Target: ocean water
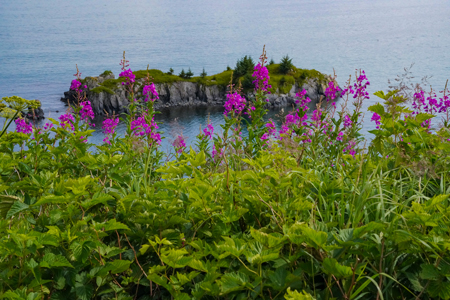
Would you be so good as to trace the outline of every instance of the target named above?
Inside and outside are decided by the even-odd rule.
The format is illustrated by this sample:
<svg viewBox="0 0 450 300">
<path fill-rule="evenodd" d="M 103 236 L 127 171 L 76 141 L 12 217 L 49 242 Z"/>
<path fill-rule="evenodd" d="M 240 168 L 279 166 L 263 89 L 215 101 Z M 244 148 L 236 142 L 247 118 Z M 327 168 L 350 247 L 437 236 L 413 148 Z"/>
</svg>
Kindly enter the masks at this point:
<svg viewBox="0 0 450 300">
<path fill-rule="evenodd" d="M 297 67 L 315 69 L 327 74 L 336 73 L 341 87 L 356 69 L 364 69 L 371 83 L 369 93 L 388 88 L 387 80 L 394 78 L 413 63 L 412 71 L 417 81 L 424 76 L 432 76 L 429 82 L 436 90 L 442 89 L 450 75 L 450 0 L 343 0 L 339 1 L 325 0 L 304 1 L 232 0 L 225 1 L 197 0 L 151 0 L 124 1 L 120 0 L 73 1 L 49 0 L 44 1 L 26 0 L 0 1 L 0 97 L 16 95 L 29 99 L 40 99 L 47 116 L 55 118 L 66 109 L 60 98 L 69 87 L 78 66 L 84 76 L 96 76 L 106 70 L 111 70 L 117 75 L 120 71 L 119 63 L 125 50 L 132 69 L 158 68 L 165 71 L 172 67 L 177 73 L 190 67 L 197 76 L 204 67 L 208 74 L 220 73 L 228 66 L 234 67 L 238 58 L 250 54 L 256 61 L 265 45 L 269 59 L 274 59 L 276 63 L 287 53 Z M 170 133 L 180 131 L 191 140 L 198 133 L 200 125 L 205 124 L 208 116 L 215 122 L 222 121 L 222 111 L 216 108 L 195 108 L 191 109 L 176 109 L 164 112 L 158 118 L 162 123 L 161 128 L 170 140 Z M 372 129 L 370 116 L 366 113 L 364 131 Z M 91 141 L 98 142 L 103 138 L 101 131 L 95 133 Z M 365 108 L 378 101 L 374 95 L 365 104 Z"/>
</svg>

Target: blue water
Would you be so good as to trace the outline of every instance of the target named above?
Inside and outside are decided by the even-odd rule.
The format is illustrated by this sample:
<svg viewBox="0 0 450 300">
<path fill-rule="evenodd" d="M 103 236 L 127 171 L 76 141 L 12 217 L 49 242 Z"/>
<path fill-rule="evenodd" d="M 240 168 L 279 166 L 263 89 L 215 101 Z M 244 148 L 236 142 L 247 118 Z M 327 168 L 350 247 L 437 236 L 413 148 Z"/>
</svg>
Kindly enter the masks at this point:
<svg viewBox="0 0 450 300">
<path fill-rule="evenodd" d="M 412 70 L 417 80 L 426 75 L 433 76 L 429 81 L 436 89 L 442 88 L 450 74 L 450 0 L 343 0 L 339 1 L 325 0 L 304 1 L 232 0 L 223 1 L 193 0 L 150 1 L 146 0 L 123 1 L 119 0 L 74 1 L 60 0 L 16 0 L 12 1 L 0 0 L 0 97 L 16 95 L 26 98 L 41 100 L 46 116 L 57 117 L 66 107 L 58 100 L 68 88 L 78 65 L 84 76 L 95 76 L 110 68 L 117 76 L 120 69 L 119 62 L 125 49 L 132 70 L 151 68 L 166 70 L 172 67 L 177 73 L 190 67 L 197 76 L 203 68 L 210 74 L 223 71 L 227 65 L 234 67 L 237 59 L 250 53 L 256 60 L 265 44 L 269 59 L 279 60 L 288 53 L 297 67 L 316 69 L 329 75 L 335 70 L 341 85 L 359 68 L 364 69 L 371 83 L 370 92 L 388 88 L 387 80 L 395 78 L 406 67 L 415 64 Z M 200 124 L 205 124 L 208 112 L 214 120 L 220 120 L 221 112 L 217 110 L 194 109 L 164 114 L 162 130 L 169 132 L 174 130 L 173 119 L 178 118 L 185 135 L 192 137 L 196 135 Z M 373 128 L 366 113 L 365 130 Z M 365 107 L 377 101 L 373 95 Z"/>
</svg>

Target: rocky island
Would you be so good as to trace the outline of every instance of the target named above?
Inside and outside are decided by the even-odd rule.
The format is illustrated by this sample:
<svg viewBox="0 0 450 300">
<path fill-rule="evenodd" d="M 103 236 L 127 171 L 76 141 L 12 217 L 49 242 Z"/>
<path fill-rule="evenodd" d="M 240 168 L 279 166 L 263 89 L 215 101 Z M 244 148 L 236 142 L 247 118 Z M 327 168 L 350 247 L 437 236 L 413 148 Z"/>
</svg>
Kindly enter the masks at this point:
<svg viewBox="0 0 450 300">
<path fill-rule="evenodd" d="M 155 102 L 155 109 L 168 108 L 178 106 L 206 106 L 223 105 L 226 100 L 226 95 L 233 71 L 229 68 L 224 72 L 210 76 L 205 75 L 191 78 L 185 78 L 155 69 L 132 72 L 136 75 L 135 94 L 138 100 L 142 99 L 142 89 L 148 73 L 157 88 L 160 99 Z M 269 83 L 272 87 L 268 96 L 268 107 L 291 105 L 295 103 L 295 94 L 300 90 L 307 90 L 307 95 L 315 104 L 322 97 L 331 77 L 314 70 L 301 69 L 293 67 L 285 75 L 280 71 L 280 64 L 270 64 L 268 68 L 270 76 Z M 122 78 L 118 78 L 110 71 L 106 71 L 97 77 L 85 77 L 82 83 L 85 88 L 86 97 L 90 101 L 95 115 L 128 113 L 129 100 L 125 87 L 121 84 Z M 233 81 L 238 85 L 241 81 L 244 95 L 250 96 L 253 92 L 251 72 L 237 77 Z M 75 105 L 75 91 L 66 91 L 60 100 L 68 104 Z"/>
</svg>

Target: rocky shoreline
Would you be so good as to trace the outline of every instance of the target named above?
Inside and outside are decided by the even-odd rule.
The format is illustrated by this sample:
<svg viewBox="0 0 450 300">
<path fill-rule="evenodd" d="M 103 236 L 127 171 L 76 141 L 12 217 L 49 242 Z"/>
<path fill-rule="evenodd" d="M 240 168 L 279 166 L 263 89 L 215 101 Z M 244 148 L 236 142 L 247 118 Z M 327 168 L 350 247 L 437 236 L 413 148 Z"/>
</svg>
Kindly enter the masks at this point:
<svg viewBox="0 0 450 300">
<path fill-rule="evenodd" d="M 155 109 L 159 109 L 182 106 L 223 106 L 226 100 L 226 96 L 227 88 L 219 85 L 205 85 L 200 82 L 179 81 L 170 83 L 155 83 L 160 99 L 155 102 Z M 86 77 L 83 84 L 87 86 L 85 90 L 87 99 L 91 102 L 91 105 L 96 116 L 128 113 L 128 108 L 129 102 L 127 93 L 124 86 L 118 84 L 114 89 L 105 91 L 98 89 L 105 80 L 112 79 L 116 79 L 113 73 L 96 77 Z M 329 82 L 329 77 L 325 76 L 325 81 L 317 78 L 308 78 L 302 82 L 301 86 L 296 82 L 287 94 L 275 93 L 268 95 L 268 108 L 284 106 L 295 104 L 295 94 L 300 90 L 307 90 L 306 96 L 312 100 L 312 104 L 316 103 L 324 96 L 324 92 Z M 76 92 L 68 90 L 60 100 L 69 105 L 76 105 Z M 138 100 L 142 100 L 142 86 L 144 83 L 144 79 L 137 79 L 135 86 L 135 95 Z"/>
</svg>

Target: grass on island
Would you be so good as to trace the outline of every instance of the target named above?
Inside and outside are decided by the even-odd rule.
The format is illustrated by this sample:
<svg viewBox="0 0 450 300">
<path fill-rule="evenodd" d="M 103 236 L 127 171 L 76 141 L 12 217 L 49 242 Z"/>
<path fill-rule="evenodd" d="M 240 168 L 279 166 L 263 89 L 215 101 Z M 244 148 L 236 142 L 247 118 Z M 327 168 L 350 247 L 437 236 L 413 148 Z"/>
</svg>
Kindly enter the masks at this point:
<svg viewBox="0 0 450 300">
<path fill-rule="evenodd" d="M 282 74 L 279 70 L 280 64 L 272 64 L 267 66 L 269 71 L 270 78 L 269 83 L 272 87 L 270 90 L 271 93 L 286 94 L 291 90 L 293 85 L 296 83 L 301 86 L 308 78 L 314 78 L 322 82 L 325 80 L 325 75 L 316 70 L 301 69 L 295 67 L 287 74 Z M 233 70 L 226 70 L 220 73 L 203 77 L 198 76 L 187 79 L 188 78 L 182 78 L 177 75 L 172 75 L 156 69 L 149 69 L 148 73 L 151 77 L 151 81 L 156 84 L 171 84 L 182 81 L 189 82 L 196 82 L 206 86 L 218 85 L 219 87 L 224 88 L 229 85 L 231 76 Z M 90 91 L 96 93 L 105 92 L 112 94 L 120 87 L 124 79 L 120 77 L 116 79 L 108 79 L 104 81 L 97 87 Z M 136 81 L 147 78 L 147 71 L 146 69 L 132 72 L 136 77 Z M 251 81 L 252 77 L 247 74 L 247 75 L 236 78 L 235 82 L 242 81 Z M 107 70 L 101 75 L 103 76 L 111 74 L 112 72 Z M 244 90 L 251 90 L 244 85 Z M 95 80 L 97 78 L 93 77 L 91 78 Z"/>
</svg>

